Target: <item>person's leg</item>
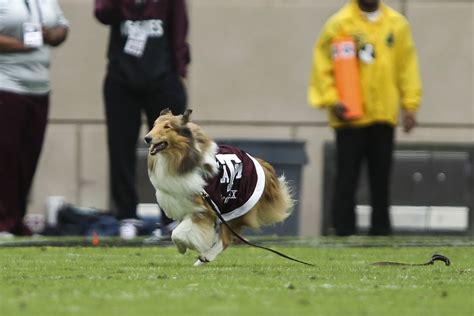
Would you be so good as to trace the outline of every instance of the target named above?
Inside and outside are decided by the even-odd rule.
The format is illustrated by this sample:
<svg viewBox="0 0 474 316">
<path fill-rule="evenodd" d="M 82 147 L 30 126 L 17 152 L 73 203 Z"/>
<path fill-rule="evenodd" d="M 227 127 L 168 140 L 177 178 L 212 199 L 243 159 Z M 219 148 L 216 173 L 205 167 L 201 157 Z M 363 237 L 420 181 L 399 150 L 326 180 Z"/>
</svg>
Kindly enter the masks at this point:
<svg viewBox="0 0 474 316">
<path fill-rule="evenodd" d="M 20 154 L 22 146 L 28 146 L 29 142 L 25 143 L 24 134 L 24 129 L 26 124 L 27 106 L 24 97 L 15 93 L 4 92 L 0 92 L 0 232 L 9 232 L 13 233 L 21 223 L 24 212 L 24 202 L 21 201 L 22 195 L 22 180 L 23 174 L 21 164 Z"/>
<path fill-rule="evenodd" d="M 336 235 L 343 236 L 352 235 L 356 233 L 355 196 L 357 186 L 362 162 L 365 154 L 366 145 L 365 140 L 366 128 L 341 128 L 336 130 L 336 178 L 334 192 L 332 199 L 332 221 Z"/>
<path fill-rule="evenodd" d="M 144 104 L 144 107 L 147 119 L 149 129 L 153 128 L 153 123 L 158 117 L 160 113 L 163 109 L 169 108 L 174 115 L 183 114 L 186 108 L 187 100 L 187 96 L 185 88 L 179 77 L 175 74 L 169 74 L 164 77 L 151 84 L 147 100 Z M 173 220 L 167 217 L 165 213 L 161 210 L 161 224 L 163 233 L 167 235 L 166 231 L 171 224 Z"/>
<path fill-rule="evenodd" d="M 20 196 L 21 208 L 21 217 L 23 218 L 26 213 L 28 197 L 36 170 L 42 148 L 47 124 L 49 104 L 49 98 L 48 94 L 43 96 L 31 96 L 25 97 L 27 110 L 25 118 L 25 123 L 23 131 L 23 142 L 29 145 L 25 146 L 20 146 L 20 155 L 19 157 L 22 171 Z M 21 235 L 27 235 L 32 233 L 21 221 L 17 227 L 15 233 Z"/>
<path fill-rule="evenodd" d="M 169 74 L 150 84 L 148 96 L 144 105 L 144 109 L 147 117 L 147 121 L 149 129 L 153 128 L 153 123 L 158 117 L 161 111 L 167 108 L 171 110 L 174 115 L 183 114 L 187 106 L 187 96 L 185 88 L 179 77 L 175 74 Z"/>
<path fill-rule="evenodd" d="M 389 212 L 390 198 L 390 180 L 392 161 L 394 137 L 394 128 L 386 124 L 378 124 L 370 127 L 370 138 L 368 150 L 368 168 L 370 184 L 372 210 L 371 217 L 371 227 L 369 233 L 371 235 L 387 235 L 391 234 L 391 228 Z"/>
<path fill-rule="evenodd" d="M 109 160 L 110 183 L 112 202 L 118 219 L 137 218 L 136 209 L 138 201 L 138 195 L 136 189 L 135 177 L 136 163 L 136 148 L 141 122 L 140 96 L 121 83 L 107 76 L 104 83 L 104 90 L 105 112 L 107 124 L 107 129 Z"/>
</svg>

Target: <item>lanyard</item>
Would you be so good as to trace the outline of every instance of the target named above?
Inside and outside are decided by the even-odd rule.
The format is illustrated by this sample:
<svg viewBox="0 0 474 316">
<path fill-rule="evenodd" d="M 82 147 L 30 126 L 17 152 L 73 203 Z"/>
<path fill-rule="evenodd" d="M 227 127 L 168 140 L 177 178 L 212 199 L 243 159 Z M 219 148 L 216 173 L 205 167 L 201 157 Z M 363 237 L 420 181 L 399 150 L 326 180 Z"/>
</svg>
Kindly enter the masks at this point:
<svg viewBox="0 0 474 316">
<path fill-rule="evenodd" d="M 41 25 L 43 21 L 43 17 L 41 8 L 39 4 L 38 0 L 34 0 L 35 6 L 37 10 L 39 22 Z M 29 13 L 30 18 L 32 14 L 32 11 L 30 5 L 30 1 L 28 0 L 24 0 L 25 5 Z"/>
</svg>

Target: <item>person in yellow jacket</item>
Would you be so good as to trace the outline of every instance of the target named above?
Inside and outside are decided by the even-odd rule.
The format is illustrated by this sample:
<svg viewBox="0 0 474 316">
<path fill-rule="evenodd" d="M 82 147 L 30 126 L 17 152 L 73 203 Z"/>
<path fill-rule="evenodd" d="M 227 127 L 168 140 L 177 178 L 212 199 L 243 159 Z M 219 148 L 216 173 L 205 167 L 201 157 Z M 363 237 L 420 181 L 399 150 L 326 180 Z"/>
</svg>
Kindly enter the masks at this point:
<svg viewBox="0 0 474 316">
<path fill-rule="evenodd" d="M 335 232 L 338 236 L 356 235 L 355 192 L 363 159 L 367 160 L 370 185 L 372 209 L 370 235 L 388 235 L 392 232 L 389 213 L 389 189 L 395 128 L 399 115 L 399 109 L 402 108 L 402 119 L 405 132 L 410 132 L 416 125 L 416 113 L 421 101 L 422 90 L 417 57 L 409 23 L 402 15 L 379 0 L 351 0 L 327 21 L 315 46 L 308 95 L 308 101 L 312 107 L 328 109 L 330 125 L 335 129 L 336 143 L 336 164 L 337 168 L 334 194 L 331 207 Z M 333 40 L 344 36 L 353 38 L 356 49 L 360 86 L 363 102 L 363 114 L 355 119 L 346 119 L 347 107 L 342 101 L 335 82 L 333 56 Z"/>
</svg>

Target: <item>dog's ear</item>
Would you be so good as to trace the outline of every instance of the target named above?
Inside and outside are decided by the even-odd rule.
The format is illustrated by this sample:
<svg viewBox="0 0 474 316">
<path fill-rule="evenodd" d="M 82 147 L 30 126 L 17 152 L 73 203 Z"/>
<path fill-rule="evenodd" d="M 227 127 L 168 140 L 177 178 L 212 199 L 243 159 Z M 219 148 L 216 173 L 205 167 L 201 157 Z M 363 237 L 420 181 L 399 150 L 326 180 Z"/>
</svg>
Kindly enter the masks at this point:
<svg viewBox="0 0 474 316">
<path fill-rule="evenodd" d="M 184 113 L 182 117 L 182 125 L 186 125 L 189 121 L 190 123 L 190 116 L 192 112 L 192 109 L 187 109 Z"/>
<path fill-rule="evenodd" d="M 190 128 L 183 125 L 184 126 L 179 127 L 177 131 L 178 131 L 178 134 L 183 136 L 189 139 L 193 139 L 193 135 L 192 132 Z"/>
<path fill-rule="evenodd" d="M 160 112 L 160 116 L 165 115 L 172 112 L 171 111 L 169 108 L 166 108 L 164 109 Z"/>
</svg>

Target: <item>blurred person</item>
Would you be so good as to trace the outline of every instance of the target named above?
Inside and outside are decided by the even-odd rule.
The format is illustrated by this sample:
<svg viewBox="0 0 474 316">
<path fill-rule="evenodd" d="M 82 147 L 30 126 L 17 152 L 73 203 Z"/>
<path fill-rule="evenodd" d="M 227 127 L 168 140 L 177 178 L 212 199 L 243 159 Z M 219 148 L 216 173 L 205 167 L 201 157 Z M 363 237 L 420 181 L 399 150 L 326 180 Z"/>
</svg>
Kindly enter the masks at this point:
<svg viewBox="0 0 474 316">
<path fill-rule="evenodd" d="M 6 235 L 10 234 L 19 235 L 31 235 L 29 228 L 22 222 L 27 210 L 27 199 L 35 172 L 42 147 L 47 121 L 49 103 L 50 83 L 49 77 L 50 47 L 56 47 L 65 41 L 68 31 L 68 22 L 65 18 L 56 0 L 43 1 L 29 0 L 5 0 L 0 2 L 0 233 Z"/>
<path fill-rule="evenodd" d="M 335 129 L 336 147 L 336 165 L 337 169 L 334 193 L 332 200 L 331 210 L 335 235 L 344 236 L 356 234 L 355 194 L 362 162 L 367 160 L 372 210 L 369 235 L 390 235 L 392 231 L 389 213 L 390 198 L 389 193 L 395 127 L 398 119 L 400 105 L 402 109 L 401 117 L 404 131 L 408 133 L 417 125 L 416 112 L 421 101 L 422 90 L 417 57 L 409 23 L 402 15 L 379 0 L 351 0 L 327 21 L 315 45 L 313 63 L 308 92 L 308 101 L 312 107 L 328 109 L 330 124 Z M 354 40 L 364 113 L 356 119 L 348 119 L 345 115 L 348 110 L 347 106 L 341 101 L 340 94 L 336 87 L 332 47 L 333 41 L 342 36 L 348 36 Z"/>
<path fill-rule="evenodd" d="M 188 20 L 185 0 L 95 0 L 95 16 L 102 23 L 110 26 L 108 49 L 108 64 L 103 89 L 107 125 L 111 194 L 113 207 L 117 217 L 121 222 L 122 238 L 134 238 L 140 225 L 137 215 L 138 196 L 136 186 L 136 148 L 142 120 L 142 112 L 146 115 L 148 128 L 151 129 L 160 112 L 168 107 L 175 115 L 184 113 L 187 105 L 187 97 L 184 83 L 190 58 L 189 46 L 187 42 Z M 165 238 L 169 237 L 174 222 L 161 212 L 161 230 L 156 232 Z"/>
</svg>

